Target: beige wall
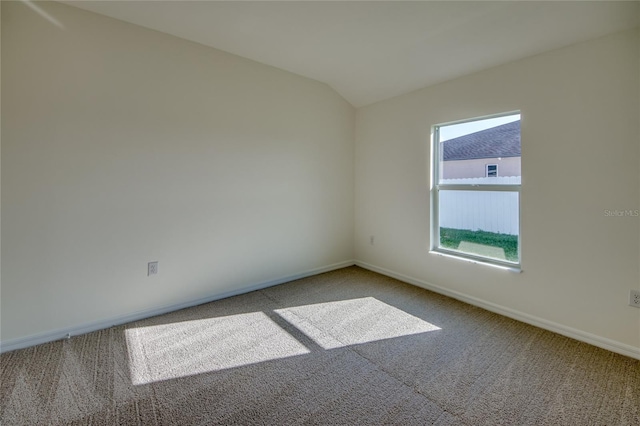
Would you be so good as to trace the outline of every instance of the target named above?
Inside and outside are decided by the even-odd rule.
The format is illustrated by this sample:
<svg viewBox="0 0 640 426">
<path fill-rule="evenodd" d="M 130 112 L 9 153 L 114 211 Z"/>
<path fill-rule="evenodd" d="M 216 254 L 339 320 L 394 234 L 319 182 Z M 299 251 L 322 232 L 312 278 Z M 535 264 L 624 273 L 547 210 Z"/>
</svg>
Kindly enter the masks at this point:
<svg viewBox="0 0 640 426">
<path fill-rule="evenodd" d="M 442 174 L 444 179 L 474 178 L 486 176 L 486 166 L 489 164 L 498 164 L 498 176 L 506 177 L 509 176 L 521 176 L 521 157 L 509 157 L 507 158 L 492 158 L 465 160 L 454 160 L 443 162 Z"/>
<path fill-rule="evenodd" d="M 588 340 L 596 335 L 599 340 L 640 355 L 640 309 L 628 306 L 630 289 L 639 289 L 639 218 L 630 216 L 620 217 L 606 216 L 605 210 L 630 210 L 640 208 L 639 191 L 639 36 L 637 31 L 616 34 L 515 62 L 361 108 L 357 111 L 356 144 L 356 258 L 365 264 L 440 288 L 444 291 L 559 330 L 571 331 Z M 522 161 L 521 228 L 523 272 L 519 274 L 429 253 L 429 226 L 430 125 L 516 110 L 522 112 Z M 375 235 L 375 245 L 370 244 L 370 235 Z"/>
<path fill-rule="evenodd" d="M 211 296 L 352 259 L 353 250 L 353 136 L 355 117 L 353 108 L 326 85 L 194 43 L 56 3 L 39 3 L 39 7 L 62 25 L 62 29 L 19 2 L 2 2 L 2 342 Z M 159 261 L 159 275 L 146 277 L 147 261 Z"/>
</svg>

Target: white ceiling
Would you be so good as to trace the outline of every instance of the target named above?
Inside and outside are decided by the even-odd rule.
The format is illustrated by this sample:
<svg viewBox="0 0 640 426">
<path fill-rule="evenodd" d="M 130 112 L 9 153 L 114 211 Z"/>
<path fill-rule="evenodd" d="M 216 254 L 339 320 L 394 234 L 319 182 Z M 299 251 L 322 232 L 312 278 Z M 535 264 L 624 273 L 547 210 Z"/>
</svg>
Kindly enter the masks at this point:
<svg viewBox="0 0 640 426">
<path fill-rule="evenodd" d="M 183 1 L 63 1 L 67 4 L 190 40 L 324 82 L 331 86 L 353 105 L 358 107 L 474 72 L 546 51 L 640 25 L 640 1 L 591 1 L 579 2 L 477 1 L 464 2 L 448 1 L 319 1 L 251 2 Z"/>
</svg>

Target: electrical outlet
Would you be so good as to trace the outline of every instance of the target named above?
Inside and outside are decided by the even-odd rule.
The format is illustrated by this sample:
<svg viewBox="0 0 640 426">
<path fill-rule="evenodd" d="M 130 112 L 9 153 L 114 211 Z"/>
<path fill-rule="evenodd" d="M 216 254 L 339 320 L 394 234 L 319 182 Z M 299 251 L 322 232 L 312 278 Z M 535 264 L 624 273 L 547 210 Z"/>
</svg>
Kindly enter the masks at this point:
<svg viewBox="0 0 640 426">
<path fill-rule="evenodd" d="M 148 276 L 154 275 L 158 273 L 158 261 L 148 262 Z"/>
<path fill-rule="evenodd" d="M 630 296 L 629 305 L 631 306 L 640 308 L 640 291 L 635 290 L 631 290 L 630 292 Z"/>
<path fill-rule="evenodd" d="M 375 236 L 373 235 L 371 235 L 370 238 L 370 245 L 374 245 L 375 240 Z"/>
</svg>

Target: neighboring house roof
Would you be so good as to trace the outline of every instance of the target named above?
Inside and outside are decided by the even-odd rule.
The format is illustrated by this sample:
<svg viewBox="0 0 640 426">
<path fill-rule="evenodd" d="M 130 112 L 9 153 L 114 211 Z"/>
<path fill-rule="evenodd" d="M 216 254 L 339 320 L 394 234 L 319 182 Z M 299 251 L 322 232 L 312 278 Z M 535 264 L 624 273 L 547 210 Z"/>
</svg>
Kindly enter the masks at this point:
<svg viewBox="0 0 640 426">
<path fill-rule="evenodd" d="M 442 142 L 444 146 L 443 157 L 443 161 L 460 160 L 464 160 L 501 157 L 521 157 L 520 120 L 491 128 L 449 140 Z"/>
</svg>

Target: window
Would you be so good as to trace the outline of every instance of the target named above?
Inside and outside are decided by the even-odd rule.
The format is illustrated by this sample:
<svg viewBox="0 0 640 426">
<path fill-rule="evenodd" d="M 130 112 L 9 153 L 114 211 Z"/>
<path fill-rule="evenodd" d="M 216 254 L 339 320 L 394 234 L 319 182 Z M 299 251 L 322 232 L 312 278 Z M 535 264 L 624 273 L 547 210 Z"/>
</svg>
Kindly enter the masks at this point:
<svg viewBox="0 0 640 426">
<path fill-rule="evenodd" d="M 521 268 L 519 219 L 520 215 L 521 159 L 520 114 L 517 112 L 436 125 L 432 129 L 433 143 L 432 182 L 431 251 L 453 256 L 517 269 Z"/>
</svg>

